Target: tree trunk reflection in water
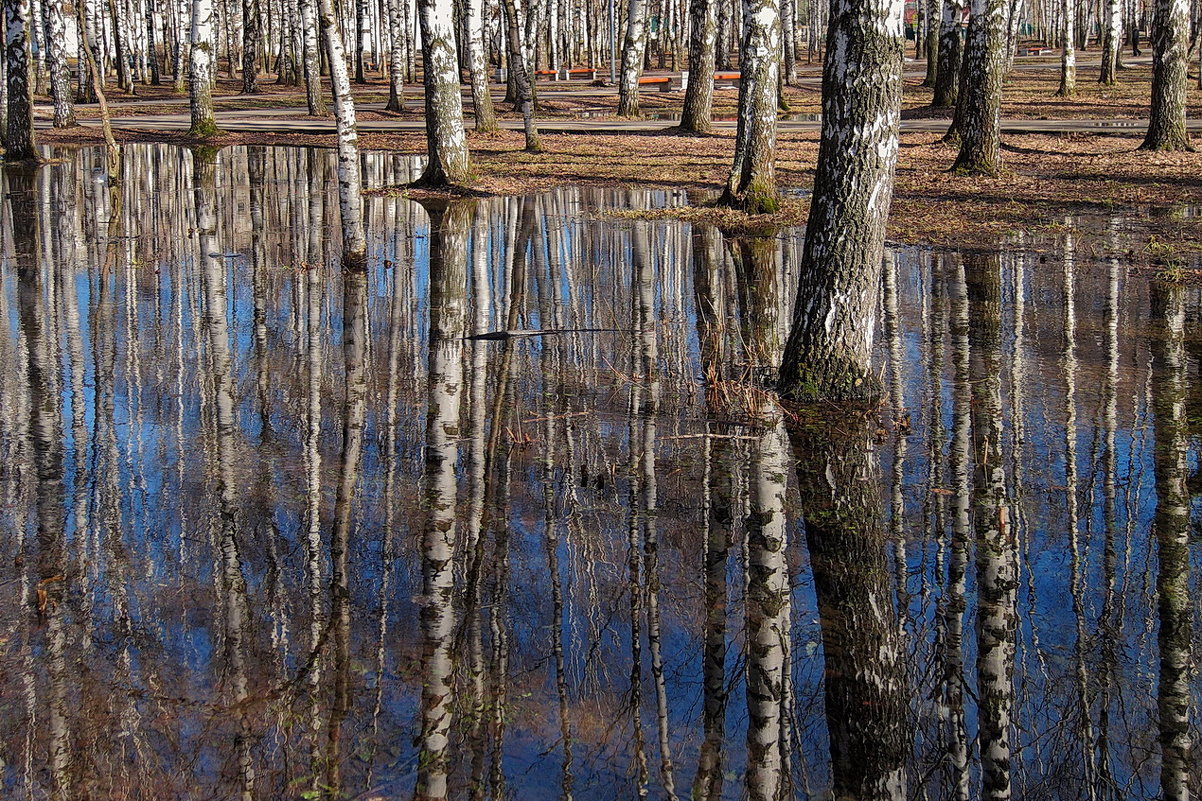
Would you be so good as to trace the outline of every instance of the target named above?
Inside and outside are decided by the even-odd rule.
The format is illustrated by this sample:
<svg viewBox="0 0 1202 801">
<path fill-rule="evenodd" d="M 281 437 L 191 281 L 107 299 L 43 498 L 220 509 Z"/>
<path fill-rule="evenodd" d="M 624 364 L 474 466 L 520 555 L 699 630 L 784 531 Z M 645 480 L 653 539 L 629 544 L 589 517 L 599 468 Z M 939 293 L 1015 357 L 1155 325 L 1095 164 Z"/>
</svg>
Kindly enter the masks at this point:
<svg viewBox="0 0 1202 801">
<path fill-rule="evenodd" d="M 820 617 L 825 666 L 825 705 L 832 764 L 833 797 L 843 799 L 902 799 L 906 797 L 905 762 L 910 752 L 909 690 L 906 683 L 900 632 L 891 598 L 893 589 L 885 551 L 887 540 L 879 491 L 879 467 L 872 439 L 877 424 L 871 411 L 850 406 L 840 409 L 837 422 L 827 419 L 806 420 L 791 430 L 804 523 Z"/>
<path fill-rule="evenodd" d="M 239 489 L 240 483 L 233 466 L 241 459 L 236 451 L 239 436 L 236 412 L 232 355 L 227 313 L 228 300 L 226 264 L 217 235 L 216 153 L 207 149 L 195 149 L 193 153 L 193 167 L 196 228 L 204 303 L 204 328 L 208 344 L 217 452 L 216 480 L 219 511 L 221 569 L 220 580 L 224 656 L 232 676 L 234 705 L 238 708 L 234 747 L 241 797 L 244 801 L 254 799 L 256 774 L 253 756 L 254 736 L 244 703 L 249 695 L 246 652 L 250 612 L 246 595 L 246 584 L 242 569 Z"/>
<path fill-rule="evenodd" d="M 42 639 L 40 663 L 45 665 L 49 683 L 48 714 L 45 725 L 32 718 L 28 723 L 47 726 L 50 741 L 48 758 L 50 798 L 60 801 L 73 798 L 71 735 L 67 693 L 67 576 L 63 501 L 64 459 L 62 421 L 62 396 L 59 386 L 58 337 L 51 307 L 47 309 L 47 300 L 53 297 L 53 276 L 42 263 L 38 248 L 39 223 L 34 182 L 38 172 L 31 163 L 11 166 L 5 172 L 12 216 L 12 249 L 16 266 L 18 318 L 25 351 L 25 371 L 28 395 L 28 451 L 32 454 L 36 479 L 36 583 L 31 601 L 44 637 L 30 637 L 30 645 Z"/>
<path fill-rule="evenodd" d="M 1017 627 L 1016 594 L 1018 579 L 1017 552 L 1003 458 L 1001 382 L 1001 268 L 998 254 L 965 253 L 963 261 L 969 306 L 969 366 L 972 385 L 972 432 L 975 469 L 973 497 L 978 595 L 978 641 L 977 668 L 982 797 L 988 801 L 1004 801 L 1011 797 L 1011 717 L 1014 704 L 1013 680 Z"/>
<path fill-rule="evenodd" d="M 325 792 L 337 799 L 342 795 L 342 725 L 350 707 L 350 653 L 351 619 L 348 562 L 354 500 L 362 458 L 367 396 L 367 341 L 369 336 L 367 320 L 367 278 L 365 273 L 351 266 L 343 272 L 342 346 L 344 359 L 345 385 L 342 441 L 330 549 L 330 603 L 334 653 L 333 678 L 333 698 L 327 735 L 325 762 Z"/>
<path fill-rule="evenodd" d="M 747 411 L 751 428 L 749 471 L 749 508 L 746 523 L 747 551 L 747 593 L 745 601 L 747 652 L 746 688 L 748 716 L 746 786 L 751 801 L 778 801 L 792 796 L 789 762 L 790 727 L 791 611 L 791 584 L 787 553 L 787 519 L 784 506 L 787 483 L 788 448 L 783 413 L 775 399 L 754 384 L 767 381 L 781 356 L 778 244 L 774 237 L 736 239 L 741 324 L 746 351 L 745 359 L 752 378 Z"/>
<path fill-rule="evenodd" d="M 1161 765 L 1161 793 L 1165 801 L 1185 801 L 1191 797 L 1189 785 L 1191 741 L 1190 721 L 1192 656 L 1192 611 L 1189 556 L 1190 496 L 1187 487 L 1189 438 L 1185 406 L 1187 361 L 1184 346 L 1185 310 L 1185 289 L 1181 284 L 1156 281 L 1152 287 L 1152 317 L 1160 323 L 1159 337 L 1153 341 L 1152 403 L 1154 412 L 1156 509 L 1153 523 L 1158 565 L 1156 584 L 1159 623 L 1158 640 L 1160 661 L 1157 700 Z"/>
<path fill-rule="evenodd" d="M 422 542 L 422 606 L 421 613 L 423 685 L 421 703 L 422 724 L 416 795 L 417 801 L 434 801 L 448 797 L 450 728 L 454 703 L 452 643 L 455 622 L 454 599 L 454 564 L 456 528 L 456 468 L 463 383 L 462 351 L 466 317 L 467 242 L 471 213 L 471 203 L 434 200 L 423 203 L 430 217 L 430 309 L 428 394 L 423 495 L 428 516 Z"/>
<path fill-rule="evenodd" d="M 692 234 L 696 314 L 701 365 L 706 384 L 707 442 L 702 519 L 704 549 L 703 566 L 705 622 L 702 663 L 704 735 L 690 797 L 696 801 L 720 801 L 723 784 L 723 752 L 726 736 L 725 721 L 728 695 L 726 686 L 728 571 L 733 519 L 733 500 L 738 469 L 738 454 L 732 435 L 719 428 L 719 421 L 727 416 L 722 394 L 729 353 L 726 343 L 730 333 L 727 324 L 729 311 L 723 290 L 724 274 L 722 239 L 717 228 L 697 226 Z"/>
</svg>

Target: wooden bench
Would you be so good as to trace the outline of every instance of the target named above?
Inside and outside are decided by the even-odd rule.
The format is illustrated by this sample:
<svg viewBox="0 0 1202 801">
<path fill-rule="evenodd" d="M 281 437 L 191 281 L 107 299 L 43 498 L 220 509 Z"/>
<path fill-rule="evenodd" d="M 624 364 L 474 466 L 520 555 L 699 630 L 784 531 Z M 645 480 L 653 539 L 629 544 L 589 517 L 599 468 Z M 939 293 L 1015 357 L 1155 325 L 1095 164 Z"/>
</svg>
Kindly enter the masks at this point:
<svg viewBox="0 0 1202 801">
<path fill-rule="evenodd" d="M 715 86 L 721 85 L 736 88 L 739 86 L 741 79 L 741 72 L 715 72 L 714 77 Z"/>
<path fill-rule="evenodd" d="M 597 80 L 597 68 L 592 67 L 582 68 L 561 69 L 557 75 L 556 80 L 568 81 L 574 79 L 580 79 L 588 81 L 593 81 Z"/>
<path fill-rule="evenodd" d="M 533 73 L 535 80 L 558 80 L 558 73 L 554 70 L 534 70 Z"/>
<path fill-rule="evenodd" d="M 638 84 L 640 88 L 644 86 L 658 86 L 660 92 L 669 92 L 673 91 L 673 81 L 671 77 L 667 76 L 643 76 L 638 79 Z"/>
<path fill-rule="evenodd" d="M 1035 44 L 1022 45 L 1019 49 L 1022 54 L 1028 56 L 1034 56 L 1051 55 L 1053 51 L 1044 44 L 1037 43 Z"/>
</svg>

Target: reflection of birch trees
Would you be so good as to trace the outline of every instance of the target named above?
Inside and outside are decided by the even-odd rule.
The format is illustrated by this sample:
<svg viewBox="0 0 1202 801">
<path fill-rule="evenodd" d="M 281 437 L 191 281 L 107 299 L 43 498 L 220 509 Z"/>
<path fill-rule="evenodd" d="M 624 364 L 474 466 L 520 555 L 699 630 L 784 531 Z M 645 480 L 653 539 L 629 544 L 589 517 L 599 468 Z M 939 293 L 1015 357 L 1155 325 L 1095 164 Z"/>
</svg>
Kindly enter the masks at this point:
<svg viewBox="0 0 1202 801">
<path fill-rule="evenodd" d="M 1190 711 L 1192 696 L 1189 685 L 1193 664 L 1193 614 L 1190 593 L 1189 535 L 1190 531 L 1190 497 L 1186 487 L 1188 443 L 1188 431 L 1185 418 L 1186 360 L 1183 342 L 1185 323 L 1184 287 L 1174 283 L 1154 282 L 1152 288 L 1153 316 L 1160 324 L 1157 338 L 1153 340 L 1152 398 L 1155 429 L 1155 468 L 1156 506 L 1153 528 L 1157 549 L 1156 589 L 1158 610 L 1159 677 L 1157 695 L 1157 709 L 1161 763 L 1160 782 L 1163 799 L 1189 799 L 1190 795 L 1191 749 Z"/>
</svg>

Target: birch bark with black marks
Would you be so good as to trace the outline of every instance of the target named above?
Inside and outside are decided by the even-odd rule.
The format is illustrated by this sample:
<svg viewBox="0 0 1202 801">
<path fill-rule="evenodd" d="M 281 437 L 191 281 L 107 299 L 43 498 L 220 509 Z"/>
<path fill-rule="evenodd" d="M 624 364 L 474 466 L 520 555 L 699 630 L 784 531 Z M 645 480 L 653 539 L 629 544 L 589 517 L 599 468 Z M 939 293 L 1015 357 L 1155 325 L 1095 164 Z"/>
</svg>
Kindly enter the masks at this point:
<svg viewBox="0 0 1202 801">
<path fill-rule="evenodd" d="M 243 26 L 242 57 L 242 93 L 247 94 L 259 93 L 257 80 L 258 76 L 258 63 L 261 35 L 262 20 L 260 14 L 260 0 L 242 0 L 242 22 Z"/>
<path fill-rule="evenodd" d="M 71 86 L 71 74 L 68 62 L 66 40 L 66 23 L 63 12 L 62 0 L 44 0 L 44 14 L 47 38 L 46 46 L 50 73 L 50 86 L 53 103 L 53 125 L 57 128 L 73 127 L 77 124 L 73 104 L 73 92 Z"/>
<path fill-rule="evenodd" d="M 493 132 L 498 130 L 491 94 L 489 89 L 487 53 L 484 31 L 484 0 L 466 0 L 467 50 L 475 125 L 477 132 Z"/>
<path fill-rule="evenodd" d="M 960 148 L 952 170 L 961 174 L 997 176 L 1001 169 L 999 114 L 1005 58 L 1004 49 L 1006 37 L 1006 0 L 971 0 L 969 26 L 965 44 L 960 91 L 956 116 L 949 136 L 959 138 Z"/>
<path fill-rule="evenodd" d="M 1122 0 L 1104 0 L 1102 26 L 1102 50 L 1099 83 L 1107 86 L 1114 85 L 1117 79 L 1116 73 L 1121 45 L 1122 21 Z"/>
<path fill-rule="evenodd" d="M 1060 84 L 1055 96 L 1064 97 L 1070 97 L 1075 94 L 1076 82 L 1076 59 L 1075 44 L 1076 3 L 1072 0 L 1063 0 L 1061 11 L 1061 39 L 1062 51 Z"/>
<path fill-rule="evenodd" d="M 189 82 L 189 97 L 191 125 L 188 135 L 201 138 L 211 137 L 219 133 L 215 120 L 212 94 L 216 62 L 214 58 L 215 43 L 212 0 L 192 0 Z"/>
<path fill-rule="evenodd" d="M 337 175 L 342 238 L 343 262 L 348 269 L 363 269 L 366 265 L 366 238 L 364 228 L 362 205 L 362 179 L 355 109 L 342 37 L 332 0 L 317 0 L 319 20 L 329 62 L 337 136 Z"/>
<path fill-rule="evenodd" d="M 794 400 L 866 398 L 880 392 L 879 383 L 869 368 L 877 309 L 886 224 L 891 202 L 898 143 L 903 45 L 901 0 L 834 0 L 824 76 L 822 136 L 791 329 L 781 369 L 779 390 Z"/>
<path fill-rule="evenodd" d="M 30 0 L 3 0 L 3 19 L 5 31 L 5 122 L 3 143 L 5 150 L 4 157 L 5 161 L 28 161 L 37 160 L 34 126 L 32 95 L 29 34 Z"/>
<path fill-rule="evenodd" d="M 717 29 L 716 20 L 716 4 L 726 0 L 689 0 L 690 33 L 688 57 L 689 71 L 689 81 L 685 91 L 680 128 L 681 132 L 705 134 L 712 130 L 713 76 L 715 70 Z"/>
<path fill-rule="evenodd" d="M 647 0 L 627 0 L 627 14 L 625 22 L 625 34 L 621 54 L 621 70 L 619 78 L 619 90 L 618 113 L 620 117 L 634 118 L 640 116 L 639 97 L 639 80 L 641 76 L 646 52 Z"/>
<path fill-rule="evenodd" d="M 1190 798 L 1189 777 L 1191 770 L 1191 678 L 1194 669 L 1192 624 L 1194 600 L 1191 596 L 1190 569 L 1191 495 L 1188 487 L 1190 438 L 1186 402 L 1188 361 L 1184 343 L 1186 321 L 1184 285 L 1157 280 L 1152 287 L 1152 314 L 1160 329 L 1153 341 L 1152 399 L 1154 412 L 1156 509 L 1152 526 L 1157 548 L 1157 589 L 1159 668 L 1157 696 L 1158 734 L 1161 756 L 1160 780 L 1162 797 L 1168 801 L 1186 801 Z"/>
<path fill-rule="evenodd" d="M 937 50 L 938 65 L 935 79 L 932 106 L 942 108 L 952 108 L 957 105 L 960 87 L 961 68 L 963 61 L 963 47 L 959 29 L 963 6 L 960 0 L 943 0 L 939 29 L 939 42 Z"/>
<path fill-rule="evenodd" d="M 386 111 L 399 112 L 403 110 L 403 94 L 405 62 L 405 32 L 401 9 L 402 0 L 386 0 L 388 19 L 387 31 L 389 55 L 389 96 L 386 106 Z"/>
<path fill-rule="evenodd" d="M 1140 149 L 1158 151 L 1183 151 L 1192 150 L 1186 124 L 1186 100 L 1188 57 L 1189 17 L 1187 0 L 1155 0 L 1155 18 L 1152 30 L 1153 60 L 1152 92 L 1148 130 Z"/>
<path fill-rule="evenodd" d="M 775 167 L 780 58 L 780 18 L 778 0 L 743 0 L 743 24 L 741 46 L 738 119 L 733 166 L 719 205 L 741 209 L 750 214 L 773 213 L 779 209 L 779 197 L 776 184 Z M 828 90 L 824 89 L 824 137 L 827 111 L 825 107 Z M 878 4 L 888 0 L 869 0 Z"/>
<path fill-rule="evenodd" d="M 320 48 L 321 34 L 317 21 L 317 0 L 299 0 L 300 25 L 302 40 L 302 68 L 306 89 L 306 99 L 309 116 L 326 116 L 328 112 L 321 83 L 321 59 Z"/>
<path fill-rule="evenodd" d="M 975 469 L 972 499 L 976 546 L 976 576 L 978 589 L 977 672 L 982 798 L 991 801 L 1006 801 L 1011 798 L 1012 716 L 1015 702 L 1014 671 L 1017 631 L 1018 552 L 1004 461 L 1001 383 L 1001 268 L 998 254 L 964 254 L 969 306 L 970 373 L 972 384 L 972 432 Z"/>
<path fill-rule="evenodd" d="M 467 184 L 471 178 L 471 168 L 463 122 L 463 114 L 453 16 L 453 0 L 417 0 L 422 40 L 427 150 L 427 165 L 416 184 L 425 187 L 442 187 Z"/>
<path fill-rule="evenodd" d="M 418 801 L 441 801 L 449 796 L 450 729 L 455 701 L 452 652 L 456 616 L 454 609 L 457 514 L 457 464 L 463 384 L 463 340 L 466 323 L 467 244 L 471 207 L 470 203 L 435 200 L 422 203 L 430 217 L 430 314 L 427 411 L 422 494 L 429 514 L 422 541 L 422 607 L 420 613 L 423 679 L 420 711 L 422 724 L 415 796 Z"/>
<path fill-rule="evenodd" d="M 509 80 L 516 98 L 515 103 L 522 115 L 525 135 L 525 147 L 528 152 L 540 152 L 541 148 L 538 131 L 534 118 L 534 94 L 532 64 L 529 54 L 526 31 L 521 23 L 523 6 L 521 0 L 503 0 L 509 63 Z"/>
</svg>

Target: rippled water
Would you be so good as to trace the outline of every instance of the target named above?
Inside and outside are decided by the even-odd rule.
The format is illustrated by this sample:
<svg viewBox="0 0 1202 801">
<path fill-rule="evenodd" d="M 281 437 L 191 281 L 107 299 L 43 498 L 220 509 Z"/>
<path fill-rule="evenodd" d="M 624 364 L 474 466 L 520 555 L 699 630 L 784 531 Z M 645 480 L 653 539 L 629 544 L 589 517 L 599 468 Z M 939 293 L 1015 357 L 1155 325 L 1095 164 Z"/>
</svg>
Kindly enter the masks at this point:
<svg viewBox="0 0 1202 801">
<path fill-rule="evenodd" d="M 106 180 L 99 152 L 70 150 L 32 174 L 6 168 L 0 234 L 0 708 L 0 789 L 10 798 L 150 799 L 411 798 L 415 792 L 457 798 L 926 798 L 1184 798 L 1201 777 L 1190 747 L 1198 738 L 1199 539 L 1191 522 L 1198 490 L 1199 292 L 1148 280 L 1089 246 L 1117 235 L 1123 220 L 1080 219 L 1041 239 L 1027 236 L 964 253 L 898 248 L 887 262 L 876 341 L 885 402 L 880 409 L 781 410 L 760 387 L 781 353 L 801 232 L 743 241 L 682 223 L 633 221 L 603 212 L 684 202 L 672 192 L 582 189 L 429 206 L 378 194 L 367 201 L 370 265 L 365 275 L 340 273 L 331 153 L 303 149 L 228 148 L 215 159 L 166 146 L 127 146 L 118 182 Z M 408 158 L 367 153 L 367 181 L 376 188 L 414 177 Z"/>
</svg>

